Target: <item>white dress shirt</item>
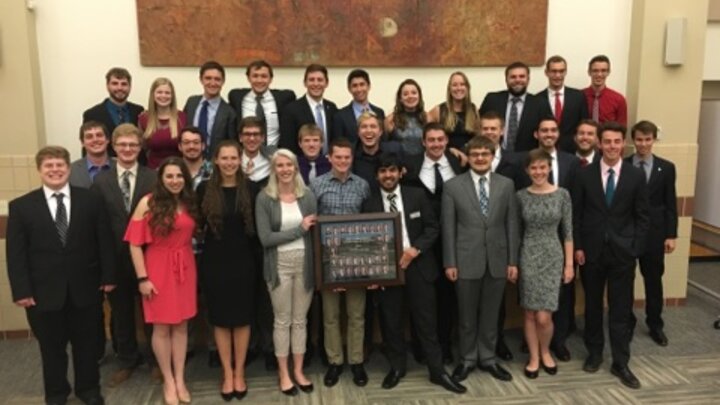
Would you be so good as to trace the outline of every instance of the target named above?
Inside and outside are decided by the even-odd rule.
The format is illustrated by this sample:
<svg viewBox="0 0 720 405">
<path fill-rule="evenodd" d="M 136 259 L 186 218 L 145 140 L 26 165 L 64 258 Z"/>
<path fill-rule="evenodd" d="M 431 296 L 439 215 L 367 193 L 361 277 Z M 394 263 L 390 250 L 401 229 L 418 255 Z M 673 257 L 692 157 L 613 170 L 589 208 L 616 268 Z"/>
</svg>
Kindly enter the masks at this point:
<svg viewBox="0 0 720 405">
<path fill-rule="evenodd" d="M 396 186 L 395 190 L 391 192 L 388 192 L 381 188 L 381 194 L 383 202 L 385 212 L 390 212 L 390 202 L 387 197 L 390 193 L 394 193 L 396 196 L 394 201 L 398 212 L 400 215 L 402 232 L 403 246 L 403 250 L 411 247 L 405 221 L 404 208 L 402 200 L 401 190 L 400 186 Z"/>
<path fill-rule="evenodd" d="M 471 169 L 470 171 L 471 177 L 473 181 L 475 191 L 475 195 L 476 195 L 479 201 L 480 194 L 479 181 L 481 177 L 486 177 L 485 187 L 485 191 L 488 198 L 488 203 L 490 198 L 490 180 L 491 176 L 489 171 L 483 175 L 477 173 Z M 488 207 L 489 209 L 489 204 Z"/>
<path fill-rule="evenodd" d="M 242 169 L 246 174 L 249 179 L 256 182 L 264 179 L 269 176 L 270 172 L 270 162 L 262 153 L 258 153 L 255 157 L 251 158 L 243 152 L 241 159 L 241 163 Z M 253 161 L 253 167 L 251 173 L 247 174 L 246 169 L 249 161 Z"/>
<path fill-rule="evenodd" d="M 53 190 L 48 187 L 44 185 L 42 187 L 47 204 L 53 221 L 55 220 L 57 208 L 57 200 L 54 196 L 55 193 L 59 193 L 63 194 L 63 203 L 66 209 L 66 213 L 68 225 L 69 226 L 70 222 L 71 202 L 70 187 L 68 183 L 59 190 Z"/>
<path fill-rule="evenodd" d="M 444 183 L 455 177 L 455 173 L 452 168 L 446 156 L 444 155 L 437 161 L 432 160 L 426 155 L 424 155 L 424 160 L 419 175 L 420 179 L 427 189 L 434 193 L 436 188 L 434 167 L 435 163 L 439 163 L 439 170 Z"/>
<path fill-rule="evenodd" d="M 280 134 L 279 131 L 279 119 L 276 102 L 270 90 L 268 89 L 262 94 L 262 98 L 261 102 L 265 117 L 267 134 L 266 135 L 266 140 L 268 145 L 277 146 Z M 257 100 L 256 101 L 257 94 L 252 90 L 242 99 L 242 116 L 244 117 L 256 115 Z"/>
<path fill-rule="evenodd" d="M 134 194 L 134 191 L 136 183 L 138 167 L 137 161 L 131 168 L 127 169 L 124 168 L 118 164 L 116 167 L 118 176 L 117 177 L 118 183 L 122 191 L 122 178 L 125 172 L 128 171 L 130 172 L 129 178 L 130 188 L 130 197 L 131 201 Z"/>
</svg>

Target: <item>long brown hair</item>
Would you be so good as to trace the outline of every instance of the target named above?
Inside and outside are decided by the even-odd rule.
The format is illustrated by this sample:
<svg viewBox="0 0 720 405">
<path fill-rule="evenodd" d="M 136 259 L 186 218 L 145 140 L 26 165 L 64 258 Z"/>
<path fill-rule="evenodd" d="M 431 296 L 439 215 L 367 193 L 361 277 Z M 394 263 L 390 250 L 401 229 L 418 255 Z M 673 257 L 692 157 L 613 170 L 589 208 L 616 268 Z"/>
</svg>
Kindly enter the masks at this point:
<svg viewBox="0 0 720 405">
<path fill-rule="evenodd" d="M 162 162 L 158 169 L 157 174 L 158 178 L 148 204 L 150 217 L 149 223 L 152 233 L 162 236 L 167 236 L 173 229 L 178 207 L 181 206 L 185 208 L 197 225 L 199 222 L 199 214 L 196 201 L 195 194 L 192 188 L 192 179 L 189 170 L 183 160 L 178 157 L 169 157 Z M 184 181 L 184 186 L 177 198 L 164 186 L 163 177 L 165 170 L 168 166 L 175 166 L 179 168 L 182 174 Z"/>
<path fill-rule="evenodd" d="M 405 79 L 399 86 L 396 95 L 396 103 L 394 109 L 394 114 L 393 118 L 395 127 L 402 130 L 406 128 L 408 119 L 406 118 L 411 115 L 416 115 L 421 127 L 425 124 L 427 119 L 424 104 L 423 96 L 421 88 L 415 80 L 411 79 Z M 404 106 L 402 103 L 402 88 L 407 85 L 413 85 L 418 91 L 419 101 L 415 112 L 406 111 Z"/>
<path fill-rule="evenodd" d="M 230 147 L 235 149 L 238 153 L 238 157 L 242 158 L 242 149 L 239 143 L 233 140 L 224 140 L 219 143 L 214 152 L 212 157 L 213 165 L 213 172 L 206 184 L 205 192 L 201 206 L 201 211 L 209 228 L 217 238 L 221 237 L 223 226 L 223 216 L 225 200 L 222 190 L 222 178 L 219 167 L 215 162 L 222 148 Z M 248 182 L 244 173 L 239 164 L 235 177 L 236 183 L 236 194 L 234 212 L 240 212 L 243 218 L 246 234 L 251 235 L 255 233 L 252 205 Z"/>
</svg>

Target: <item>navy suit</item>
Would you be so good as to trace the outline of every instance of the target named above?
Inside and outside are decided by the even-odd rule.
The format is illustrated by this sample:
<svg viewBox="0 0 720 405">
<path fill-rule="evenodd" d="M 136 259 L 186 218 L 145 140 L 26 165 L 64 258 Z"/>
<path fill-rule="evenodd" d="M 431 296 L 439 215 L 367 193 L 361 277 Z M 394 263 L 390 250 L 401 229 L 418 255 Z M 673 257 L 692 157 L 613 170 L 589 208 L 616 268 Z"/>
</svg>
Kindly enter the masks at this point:
<svg viewBox="0 0 720 405">
<path fill-rule="evenodd" d="M 220 98 L 220 101 L 211 130 L 208 134 L 209 140 L 206 140 L 207 145 L 204 153 L 206 157 L 211 157 L 216 147 L 222 140 L 231 139 L 237 140 L 237 117 L 235 112 L 229 104 Z M 197 111 L 199 105 L 203 99 L 201 95 L 189 96 L 183 109 L 186 116 L 187 123 L 194 125 L 195 112 Z"/>
<path fill-rule="evenodd" d="M 339 110 L 333 119 L 333 123 L 334 127 L 332 132 L 333 138 L 330 140 L 341 137 L 348 139 L 355 145 L 358 140 L 358 125 L 353 107 L 352 101 L 351 103 Z M 381 126 L 381 128 L 384 122 L 385 116 L 384 110 L 370 103 L 370 110 L 378 117 Z"/>
<path fill-rule="evenodd" d="M 302 125 L 311 123 L 315 125 L 315 112 L 311 110 L 309 102 L 306 95 L 288 104 L 282 112 L 280 119 L 280 137 L 278 147 L 290 149 L 298 156 L 301 152 L 298 143 L 298 133 Z M 322 100 L 324 111 L 326 132 L 324 135 L 326 140 L 333 140 L 334 117 L 338 110 L 336 104 L 326 99 Z"/>
<path fill-rule="evenodd" d="M 516 151 L 527 151 L 536 148 L 538 144 L 534 136 L 534 132 L 537 128 L 541 119 L 545 117 L 552 116 L 552 111 L 549 107 L 548 103 L 536 96 L 526 93 L 525 101 L 519 118 L 518 127 L 514 148 L 507 148 Z M 506 116 L 508 101 L 511 95 L 507 90 L 496 92 L 491 92 L 486 95 L 479 110 L 480 115 L 490 111 L 494 111 L 502 116 L 505 122 L 505 127 L 508 128 L 508 122 L 509 117 Z"/>
</svg>

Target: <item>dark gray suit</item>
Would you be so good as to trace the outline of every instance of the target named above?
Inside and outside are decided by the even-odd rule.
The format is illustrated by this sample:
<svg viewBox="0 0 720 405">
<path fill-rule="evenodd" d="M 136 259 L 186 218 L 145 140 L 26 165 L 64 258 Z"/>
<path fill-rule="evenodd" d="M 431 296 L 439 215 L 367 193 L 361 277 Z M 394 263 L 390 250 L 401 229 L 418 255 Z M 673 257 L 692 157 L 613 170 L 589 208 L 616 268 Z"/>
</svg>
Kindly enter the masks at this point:
<svg viewBox="0 0 720 405">
<path fill-rule="evenodd" d="M 205 154 L 206 157 L 213 155 L 214 149 L 222 140 L 229 139 L 236 139 L 237 135 L 237 120 L 235 112 L 231 106 L 222 99 L 220 99 L 220 103 L 210 133 L 208 134 L 209 138 Z M 202 99 L 202 95 L 195 95 L 188 98 L 183 110 L 186 115 L 187 121 L 190 124 L 194 123 L 194 115 Z"/>
<path fill-rule="evenodd" d="M 93 180 L 90 176 L 88 170 L 86 157 L 78 159 L 71 164 L 71 170 L 68 182 L 73 186 L 89 189 L 93 185 Z M 110 158 L 109 163 L 111 168 L 115 168 L 115 161 Z"/>
</svg>

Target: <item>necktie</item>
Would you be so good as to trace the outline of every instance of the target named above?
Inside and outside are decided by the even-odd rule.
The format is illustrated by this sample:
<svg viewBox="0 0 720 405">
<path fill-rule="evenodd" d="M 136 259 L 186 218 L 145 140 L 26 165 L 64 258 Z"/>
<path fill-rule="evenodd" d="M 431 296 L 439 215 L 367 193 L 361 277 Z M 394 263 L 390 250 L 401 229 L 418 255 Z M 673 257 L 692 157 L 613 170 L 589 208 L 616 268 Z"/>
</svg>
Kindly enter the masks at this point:
<svg viewBox="0 0 720 405">
<path fill-rule="evenodd" d="M 515 150 L 515 145 L 516 137 L 519 125 L 518 118 L 518 114 L 517 103 L 521 101 L 519 97 L 512 97 L 511 102 L 512 102 L 508 124 L 507 139 L 505 140 L 506 146 L 507 151 L 512 152 Z"/>
<path fill-rule="evenodd" d="M 440 195 L 442 194 L 443 186 L 443 178 L 440 171 L 440 164 L 436 162 L 434 165 L 435 188 L 435 195 Z"/>
<path fill-rule="evenodd" d="M 256 118 L 257 118 L 263 121 L 265 128 L 265 133 L 267 133 L 267 126 L 266 119 L 264 111 L 262 104 L 263 95 L 262 94 L 260 95 L 256 95 L 255 100 L 256 98 L 256 107 L 255 112 Z M 267 137 L 266 140 L 267 142 Z"/>
<path fill-rule="evenodd" d="M 198 121 L 198 126 L 202 133 L 203 138 L 206 144 L 206 150 L 209 150 L 209 139 L 207 127 L 208 127 L 208 113 L 209 103 L 207 100 L 203 100 L 201 108 Z"/>
<path fill-rule="evenodd" d="M 118 125 L 126 122 L 126 115 L 123 107 L 119 107 L 117 110 L 118 114 L 118 121 L 117 123 Z"/>
<path fill-rule="evenodd" d="M 57 205 L 55 219 L 55 223 L 56 229 L 62 245 L 65 246 L 66 242 L 68 226 L 68 222 L 67 213 L 65 205 L 63 201 L 64 194 L 60 193 L 56 193 L 52 195 L 57 199 Z"/>
<path fill-rule="evenodd" d="M 609 207 L 612 202 L 615 190 L 615 180 L 614 171 L 611 167 L 608 171 L 608 176 L 607 180 L 605 193 L 606 203 Z"/>
<path fill-rule="evenodd" d="M 130 212 L 131 197 L 130 184 L 130 177 L 131 173 L 128 169 L 122 174 L 120 186 L 123 198 L 123 201 L 126 212 Z"/>
<path fill-rule="evenodd" d="M 254 169 L 254 162 L 250 159 L 248 159 L 248 160 L 245 167 L 245 174 L 249 176 L 251 175 Z"/>
<path fill-rule="evenodd" d="M 489 206 L 489 201 L 488 194 L 486 190 L 485 185 L 487 181 L 486 177 L 482 176 L 479 180 L 479 199 L 481 210 L 482 215 L 487 217 Z"/>
<path fill-rule="evenodd" d="M 554 108 L 555 112 L 555 118 L 558 124 L 561 122 L 563 109 L 562 103 L 560 98 L 561 94 L 560 92 L 555 92 L 555 104 Z"/>
<path fill-rule="evenodd" d="M 552 161 L 553 163 L 555 158 L 551 156 L 551 162 L 550 171 L 548 176 L 548 180 L 549 184 L 556 184 L 554 177 L 554 172 L 552 163 Z"/>
<path fill-rule="evenodd" d="M 599 102 L 600 94 L 601 93 L 598 92 L 594 93 L 594 97 L 592 107 L 592 119 L 597 122 L 599 122 Z"/>
<path fill-rule="evenodd" d="M 589 163 L 588 159 L 584 158 L 582 158 L 581 157 L 580 162 L 581 167 L 586 167 Z"/>
<path fill-rule="evenodd" d="M 323 108 L 322 103 L 318 103 L 315 107 L 315 120 L 318 127 L 322 130 L 323 134 L 324 141 L 323 146 L 323 154 L 327 154 L 328 150 L 328 138 L 323 117 Z"/>
<path fill-rule="evenodd" d="M 397 207 L 396 201 L 395 200 L 397 196 L 395 193 L 391 193 L 389 194 L 388 194 L 387 198 L 390 204 L 389 209 L 390 212 L 393 213 L 398 212 Z"/>
<path fill-rule="evenodd" d="M 647 162 L 643 161 L 645 160 L 640 160 L 639 163 L 639 168 L 643 170 L 644 173 L 646 178 L 646 182 L 649 182 L 650 174 L 650 170 L 648 170 L 648 167 Z"/>
<path fill-rule="evenodd" d="M 310 168 L 308 177 L 309 181 L 311 181 L 317 177 L 316 163 L 315 161 L 311 161 L 309 162 Z"/>
</svg>

